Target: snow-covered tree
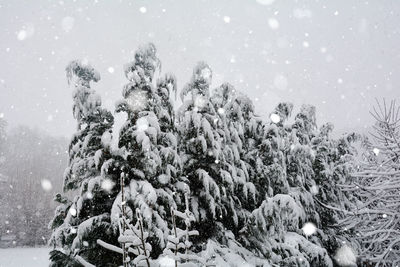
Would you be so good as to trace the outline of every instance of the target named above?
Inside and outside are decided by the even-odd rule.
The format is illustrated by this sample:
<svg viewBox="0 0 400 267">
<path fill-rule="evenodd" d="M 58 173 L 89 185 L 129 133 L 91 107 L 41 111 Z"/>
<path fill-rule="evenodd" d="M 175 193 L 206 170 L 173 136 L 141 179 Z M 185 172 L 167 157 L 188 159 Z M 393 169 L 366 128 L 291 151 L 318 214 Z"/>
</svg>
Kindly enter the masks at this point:
<svg viewBox="0 0 400 267">
<path fill-rule="evenodd" d="M 376 105 L 371 113 L 376 121 L 371 134 L 371 140 L 365 143 L 366 153 L 363 160 L 360 162 L 359 171 L 354 174 L 354 181 L 353 186 L 346 186 L 345 190 L 355 195 L 358 199 L 354 202 L 354 207 L 348 215 L 345 225 L 349 230 L 354 229 L 358 235 L 357 239 L 361 246 L 360 256 L 367 262 L 371 262 L 372 266 L 398 266 L 400 263 L 400 222 L 399 218 L 400 208 L 400 196 L 399 192 L 400 180 L 400 110 L 394 101 L 388 104 L 384 101 Z"/>
<path fill-rule="evenodd" d="M 125 66 L 125 75 L 129 81 L 123 89 L 123 99 L 117 103 L 117 112 L 126 112 L 128 121 L 121 127 L 118 144 L 120 157 L 115 159 L 112 164 L 119 168 L 125 187 L 124 192 L 127 206 L 134 210 L 139 209 L 143 217 L 143 226 L 150 235 L 148 241 L 152 247 L 152 256 L 157 257 L 163 250 L 166 245 L 169 226 L 171 208 L 176 208 L 182 201 L 183 191 L 185 187 L 180 176 L 181 161 L 177 149 L 177 138 L 175 133 L 174 112 L 171 101 L 170 94 L 176 90 L 176 81 L 173 75 L 169 74 L 159 79 L 156 86 L 153 81 L 156 71 L 160 69 L 160 62 L 156 54 L 156 47 L 152 44 L 147 44 L 138 50 L 133 61 Z M 112 212 L 113 218 L 118 218 L 120 212 L 118 208 L 122 198 L 122 192 L 120 192 L 114 204 Z"/>
<path fill-rule="evenodd" d="M 341 225 L 342 221 L 347 216 L 347 211 L 352 209 L 352 202 L 355 200 L 353 195 L 343 190 L 343 187 L 347 187 L 351 182 L 351 175 L 356 169 L 357 162 L 356 161 L 357 151 L 355 146 L 359 139 L 359 135 L 352 133 L 343 135 L 337 139 L 330 138 L 330 134 L 333 129 L 333 125 L 328 123 L 321 127 L 317 136 L 313 138 L 311 142 L 315 155 L 315 159 L 313 164 L 313 168 L 315 175 L 315 186 L 311 186 L 311 192 L 314 196 L 316 202 L 316 206 L 320 219 L 321 228 L 324 233 L 323 242 L 328 251 L 333 254 L 341 247 L 343 242 L 348 242 L 354 239 L 355 232 Z"/>
<path fill-rule="evenodd" d="M 227 213 L 222 219 L 225 226 L 236 234 L 241 230 L 246 223 L 248 215 L 253 208 L 256 202 L 256 192 L 255 185 L 250 180 L 249 171 L 249 165 L 245 162 L 245 157 L 248 153 L 247 148 L 248 141 L 251 137 L 246 135 L 247 123 L 251 123 L 253 118 L 247 109 L 247 105 L 251 105 L 251 101 L 243 95 L 237 92 L 232 85 L 226 83 L 215 89 L 210 99 L 214 107 L 218 114 L 218 118 L 215 121 L 217 131 L 221 138 L 222 155 L 216 162 L 220 168 L 219 179 L 221 179 L 221 187 L 222 191 L 221 200 Z"/>
<path fill-rule="evenodd" d="M 55 200 L 60 203 L 50 224 L 53 233 L 51 239 L 51 243 L 55 248 L 51 253 L 52 266 L 73 266 L 78 262 L 86 261 L 93 264 L 100 264 L 105 265 L 115 261 L 111 254 L 97 246 L 96 239 L 102 238 L 108 241 L 113 239 L 114 233 L 110 223 L 110 213 L 113 202 L 112 201 L 116 193 L 112 186 L 113 182 L 108 173 L 108 164 L 102 164 L 110 159 L 110 150 L 111 130 L 114 119 L 110 112 L 101 107 L 101 99 L 90 86 L 91 81 L 97 82 L 100 78 L 99 72 L 85 62 L 73 61 L 66 68 L 68 82 L 74 86 L 73 99 L 73 114 L 77 121 L 77 132 L 72 138 L 69 148 L 69 163 L 64 175 L 64 191 L 72 191 L 75 197 L 71 200 L 60 194 L 56 195 Z"/>
<path fill-rule="evenodd" d="M 179 138 L 180 151 L 183 163 L 183 174 L 187 179 L 191 194 L 190 199 L 191 209 L 196 220 L 195 227 L 200 233 L 200 238 L 204 240 L 214 235 L 218 228 L 221 227 L 220 222 L 228 216 L 231 205 L 225 206 L 222 200 L 225 192 L 223 191 L 226 183 L 221 176 L 221 167 L 218 161 L 223 158 L 222 145 L 222 138 L 217 129 L 217 125 L 219 117 L 214 107 L 210 101 L 210 94 L 209 89 L 211 82 L 212 72 L 209 66 L 205 62 L 200 62 L 194 69 L 190 83 L 186 84 L 181 93 L 181 97 L 184 102 L 178 113 Z M 187 95 L 191 96 L 185 99 Z"/>
</svg>

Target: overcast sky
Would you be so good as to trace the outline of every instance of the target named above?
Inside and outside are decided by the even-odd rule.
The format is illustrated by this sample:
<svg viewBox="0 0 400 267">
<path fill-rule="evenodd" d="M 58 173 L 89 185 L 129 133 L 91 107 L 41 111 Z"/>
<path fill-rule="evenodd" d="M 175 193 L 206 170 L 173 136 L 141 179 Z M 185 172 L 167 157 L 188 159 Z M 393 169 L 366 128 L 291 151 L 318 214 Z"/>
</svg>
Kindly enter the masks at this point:
<svg viewBox="0 0 400 267">
<path fill-rule="evenodd" d="M 42 129 L 54 135 L 70 136 L 75 130 L 75 122 L 72 116 L 72 89 L 67 86 L 64 69 L 71 59 L 86 59 L 101 72 L 102 80 L 93 86 L 101 95 L 105 106 L 114 112 L 114 104 L 121 96 L 122 85 L 127 82 L 122 71 L 123 64 L 131 60 L 138 45 L 151 41 L 157 46 L 162 65 L 162 71 L 176 73 L 179 89 L 190 79 L 192 69 L 197 61 L 203 60 L 209 63 L 214 73 L 213 87 L 227 81 L 254 100 L 258 114 L 266 118 L 279 101 L 292 101 L 297 109 L 304 103 L 316 105 L 319 124 L 329 121 L 334 123 L 337 130 L 360 129 L 373 123 L 368 112 L 376 98 L 400 99 L 400 1 L 337 1 L 230 0 L 222 1 L 101 1 L 33 1 L 1 0 L 0 5 L 0 113 L 11 125 L 25 124 Z"/>
</svg>

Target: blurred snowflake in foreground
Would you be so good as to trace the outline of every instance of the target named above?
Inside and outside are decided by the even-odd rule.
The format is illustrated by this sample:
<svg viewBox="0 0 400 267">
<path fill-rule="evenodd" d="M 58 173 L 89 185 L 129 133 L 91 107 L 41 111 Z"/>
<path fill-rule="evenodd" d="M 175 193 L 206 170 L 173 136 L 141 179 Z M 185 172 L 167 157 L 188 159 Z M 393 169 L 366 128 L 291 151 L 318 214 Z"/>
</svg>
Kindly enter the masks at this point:
<svg viewBox="0 0 400 267">
<path fill-rule="evenodd" d="M 279 115 L 274 113 L 273 112 L 270 116 L 271 121 L 276 124 L 277 123 L 281 122 L 279 121 L 281 120 Z"/>
<path fill-rule="evenodd" d="M 135 112 L 142 110 L 145 108 L 146 108 L 148 100 L 147 96 L 147 92 L 146 92 L 142 90 L 133 90 L 126 99 L 126 101 L 130 109 Z"/>
<path fill-rule="evenodd" d="M 317 230 L 316 226 L 312 223 L 308 222 L 309 223 L 305 223 L 302 229 L 303 233 L 307 236 L 309 236 L 313 235 L 316 231 Z"/>
<path fill-rule="evenodd" d="M 357 266 L 356 261 L 357 261 L 357 257 L 353 249 L 350 247 L 346 245 L 343 245 L 342 247 L 338 249 L 334 257 L 335 260 L 339 266 L 346 266 L 350 267 L 351 266 Z"/>
<path fill-rule="evenodd" d="M 52 190 L 52 185 L 50 181 L 46 179 L 42 179 L 41 181 L 41 185 L 44 191 L 48 192 L 48 191 Z"/>
</svg>

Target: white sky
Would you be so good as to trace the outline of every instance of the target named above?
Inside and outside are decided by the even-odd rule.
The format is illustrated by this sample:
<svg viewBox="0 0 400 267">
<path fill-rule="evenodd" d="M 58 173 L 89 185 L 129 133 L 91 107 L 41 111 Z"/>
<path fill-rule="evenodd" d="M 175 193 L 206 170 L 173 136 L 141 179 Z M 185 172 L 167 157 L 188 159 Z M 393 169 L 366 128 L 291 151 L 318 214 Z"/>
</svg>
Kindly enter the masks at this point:
<svg viewBox="0 0 400 267">
<path fill-rule="evenodd" d="M 285 1 L 281 0 L 161 1 L 27 1 L 0 1 L 0 114 L 12 125 L 25 124 L 42 129 L 54 135 L 70 136 L 75 131 L 75 122 L 72 116 L 72 89 L 67 87 L 64 68 L 71 59 L 86 58 L 101 72 L 102 80 L 93 87 L 101 94 L 105 106 L 113 111 L 115 101 L 121 97 L 122 85 L 126 83 L 122 70 L 122 65 L 132 59 L 134 50 L 141 44 L 151 41 L 156 44 L 163 67 L 162 71 L 176 73 L 180 89 L 189 79 L 194 65 L 200 60 L 208 61 L 214 72 L 213 86 L 217 86 L 226 81 L 232 83 L 237 89 L 246 93 L 254 100 L 259 115 L 266 117 L 279 101 L 292 101 L 297 109 L 303 103 L 316 105 L 319 124 L 328 121 L 333 122 L 337 130 L 361 129 L 370 125 L 372 120 L 368 112 L 376 97 L 391 99 L 400 97 L 400 1 Z"/>
</svg>

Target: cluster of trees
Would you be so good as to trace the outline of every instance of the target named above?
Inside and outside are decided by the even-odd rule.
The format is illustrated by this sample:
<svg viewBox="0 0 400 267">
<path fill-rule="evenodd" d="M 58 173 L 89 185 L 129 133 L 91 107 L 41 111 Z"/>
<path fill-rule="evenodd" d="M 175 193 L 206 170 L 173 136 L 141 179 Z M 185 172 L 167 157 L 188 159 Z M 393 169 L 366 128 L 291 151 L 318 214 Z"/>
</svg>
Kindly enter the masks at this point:
<svg viewBox="0 0 400 267">
<path fill-rule="evenodd" d="M 41 132 L 22 126 L 6 131 L 6 121 L 0 117 L 0 213 L 2 217 L 0 221 L 0 232 L 1 242 L 0 246 L 4 247 L 9 246 L 45 246 L 48 242 L 50 234 L 47 227 L 48 221 L 52 218 L 54 209 L 56 205 L 52 202 L 54 191 L 61 190 L 62 184 L 59 179 L 60 174 L 62 174 L 68 159 L 65 149 L 67 142 L 64 138 L 55 138 Z"/>
<path fill-rule="evenodd" d="M 272 113 L 274 121 L 264 123 L 254 112 L 254 107 L 250 99 L 237 91 L 229 84 L 223 84 L 210 94 L 212 71 L 206 63 L 201 62 L 195 67 L 191 81 L 180 92 L 183 104 L 175 115 L 171 94 L 176 94 L 177 86 L 175 76 L 168 74 L 154 82 L 154 76 L 161 69 L 154 45 L 150 44 L 138 50 L 133 61 L 125 66 L 125 72 L 128 82 L 123 89 L 123 99 L 116 104 L 116 111 L 127 113 L 127 120 L 119 133 L 116 148 L 111 146 L 113 115 L 101 106 L 101 100 L 90 86 L 90 82 L 100 80 L 100 74 L 90 66 L 74 60 L 67 68 L 67 77 L 75 86 L 73 111 L 79 129 L 72 139 L 69 150 L 70 162 L 64 176 L 64 190 L 78 190 L 79 194 L 72 199 L 57 194 L 56 200 L 61 203 L 51 224 L 53 229 L 52 244 L 57 248 L 50 254 L 54 266 L 67 266 L 84 262 L 103 266 L 121 264 L 122 258 L 116 251 L 104 248 L 97 243 L 118 246 L 119 226 L 120 218 L 129 217 L 129 221 L 136 222 L 136 210 L 140 211 L 142 224 L 148 234 L 147 242 L 151 245 L 151 259 L 160 256 L 166 247 L 173 223 L 171 211 L 185 209 L 184 195 L 189 194 L 189 205 L 194 217 L 193 227 L 200 233 L 193 238 L 191 250 L 220 263 L 232 261 L 229 255 L 235 254 L 244 261 L 262 264 L 331 266 L 332 262 L 330 256 L 346 237 L 339 230 L 330 228 L 338 219 L 333 212 L 317 202 L 341 204 L 346 195 L 337 190 L 333 184 L 344 181 L 351 169 L 353 136 L 348 136 L 335 140 L 330 138 L 331 124 L 317 129 L 314 106 L 303 106 L 291 125 L 287 121 L 294 107 L 289 103 L 281 103 Z M 307 221 L 317 225 L 319 229 L 309 237 L 301 229 Z"/>
<path fill-rule="evenodd" d="M 335 139 L 330 136 L 334 126 L 327 124 L 317 127 L 315 107 L 306 105 L 289 121 L 294 105 L 282 102 L 270 114 L 271 120 L 263 121 L 256 115 L 252 101 L 227 83 L 211 90 L 212 72 L 209 66 L 202 61 L 195 66 L 191 80 L 179 92 L 183 105 L 176 109 L 173 95 L 177 95 L 177 83 L 174 74 L 160 75 L 160 64 L 154 44 L 148 44 L 137 51 L 133 61 L 125 65 L 125 75 L 128 80 L 122 91 L 123 98 L 116 104 L 116 112 L 125 112 L 127 120 L 117 134 L 112 133 L 114 119 L 112 113 L 102 107 L 100 98 L 90 86 L 91 82 L 100 81 L 100 75 L 93 67 L 78 61 L 71 62 L 66 69 L 69 83 L 74 86 L 73 101 L 73 114 L 77 121 L 77 130 L 69 146 L 69 163 L 64 176 L 64 192 L 77 192 L 72 199 L 60 193 L 56 195 L 58 206 L 50 226 L 53 230 L 51 242 L 55 249 L 51 252 L 52 266 L 94 266 L 136 265 L 141 260 L 149 266 L 160 256 L 171 256 L 177 265 L 201 258 L 202 264 L 240 266 L 245 263 L 256 266 L 332 266 L 336 264 L 355 264 L 354 255 L 343 257 L 334 253 L 341 251 L 348 255 L 347 247 L 357 247 L 356 241 L 360 234 L 356 226 L 343 227 L 343 223 L 350 221 L 348 216 L 355 216 L 354 207 L 370 196 L 354 194 L 350 189 L 355 182 L 351 175 L 357 171 L 355 142 L 360 138 L 354 134 L 347 134 Z M 386 202 L 368 203 L 376 208 L 394 201 L 388 194 Z M 389 222 L 392 213 L 388 211 L 382 220 Z M 179 247 L 183 233 L 188 235 Z M 387 244 L 385 248 L 396 249 L 395 245 Z"/>
</svg>

